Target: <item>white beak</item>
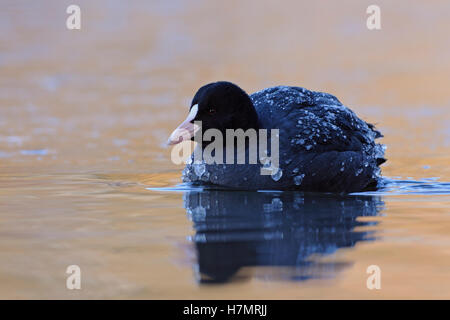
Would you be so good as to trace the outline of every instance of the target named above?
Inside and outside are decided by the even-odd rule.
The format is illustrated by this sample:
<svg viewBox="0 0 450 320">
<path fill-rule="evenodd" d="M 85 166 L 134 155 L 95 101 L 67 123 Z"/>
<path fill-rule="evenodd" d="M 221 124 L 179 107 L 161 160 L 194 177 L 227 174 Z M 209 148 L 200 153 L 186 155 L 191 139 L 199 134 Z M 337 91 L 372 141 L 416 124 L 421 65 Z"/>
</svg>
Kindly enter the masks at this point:
<svg viewBox="0 0 450 320">
<path fill-rule="evenodd" d="M 187 117 L 172 133 L 169 138 L 167 142 L 168 145 L 172 145 L 177 144 L 183 141 L 188 141 L 194 136 L 196 132 L 200 127 L 196 125 L 191 122 L 196 116 L 198 111 L 198 106 L 196 103 L 191 109 Z"/>
</svg>

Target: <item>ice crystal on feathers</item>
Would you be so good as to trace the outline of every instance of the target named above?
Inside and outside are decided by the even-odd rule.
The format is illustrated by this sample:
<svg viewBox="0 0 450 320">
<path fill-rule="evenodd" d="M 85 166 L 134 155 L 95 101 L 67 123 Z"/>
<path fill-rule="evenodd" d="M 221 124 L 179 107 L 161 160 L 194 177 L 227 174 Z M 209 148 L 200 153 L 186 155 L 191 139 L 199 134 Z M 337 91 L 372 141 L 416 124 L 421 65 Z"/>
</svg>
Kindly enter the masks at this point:
<svg viewBox="0 0 450 320">
<path fill-rule="evenodd" d="M 272 174 L 271 176 L 274 181 L 279 181 L 281 178 L 283 173 L 281 168 L 277 168 L 279 169 L 273 169 Z"/>
<path fill-rule="evenodd" d="M 195 162 L 193 166 L 194 166 L 194 170 L 196 175 L 200 178 L 205 172 L 206 169 L 205 164 L 206 163 L 200 162 Z"/>
<path fill-rule="evenodd" d="M 305 174 L 302 174 L 294 177 L 294 182 L 296 186 L 297 184 L 297 186 L 302 184 L 302 182 L 305 176 Z"/>
</svg>

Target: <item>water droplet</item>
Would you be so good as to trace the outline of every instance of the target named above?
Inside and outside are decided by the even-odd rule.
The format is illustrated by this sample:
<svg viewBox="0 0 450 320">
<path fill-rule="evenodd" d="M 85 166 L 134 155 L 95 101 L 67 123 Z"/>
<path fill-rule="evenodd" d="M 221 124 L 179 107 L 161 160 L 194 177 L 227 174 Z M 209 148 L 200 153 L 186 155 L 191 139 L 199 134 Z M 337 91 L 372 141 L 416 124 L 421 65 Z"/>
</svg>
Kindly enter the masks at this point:
<svg viewBox="0 0 450 320">
<path fill-rule="evenodd" d="M 271 176 L 274 181 L 279 181 L 281 178 L 283 173 L 281 168 L 273 168 L 272 173 L 272 175 Z"/>
<path fill-rule="evenodd" d="M 185 167 L 185 168 L 182 173 L 182 178 L 183 182 L 191 182 L 191 180 L 189 176 L 190 175 L 190 171 L 188 167 Z"/>
<path fill-rule="evenodd" d="M 206 169 L 206 167 L 204 163 L 194 163 L 194 171 L 197 176 L 200 177 L 205 173 Z"/>
<path fill-rule="evenodd" d="M 307 151 L 308 149 L 308 151 L 312 149 L 312 145 L 308 145 L 304 148 L 306 148 Z"/>
<path fill-rule="evenodd" d="M 305 174 L 300 174 L 302 175 L 295 176 L 294 179 L 294 183 L 297 185 L 301 185 L 302 182 L 304 177 L 305 177 Z"/>
<path fill-rule="evenodd" d="M 378 144 L 377 146 L 376 144 L 374 151 L 375 149 L 374 154 L 375 158 L 380 158 L 384 157 L 385 151 L 386 151 L 386 147 L 387 146 Z"/>
<path fill-rule="evenodd" d="M 209 181 L 210 174 L 209 171 L 205 171 L 203 175 L 201 176 L 201 180 L 204 181 Z"/>
</svg>

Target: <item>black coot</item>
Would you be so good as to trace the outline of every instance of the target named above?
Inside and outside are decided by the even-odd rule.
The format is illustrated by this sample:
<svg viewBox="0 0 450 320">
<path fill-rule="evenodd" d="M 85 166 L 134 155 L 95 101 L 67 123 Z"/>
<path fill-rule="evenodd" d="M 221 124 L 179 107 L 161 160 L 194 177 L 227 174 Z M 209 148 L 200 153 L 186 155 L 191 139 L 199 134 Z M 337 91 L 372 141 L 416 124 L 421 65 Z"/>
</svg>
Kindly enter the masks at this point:
<svg viewBox="0 0 450 320">
<path fill-rule="evenodd" d="M 225 158 L 227 145 L 226 129 L 256 129 L 268 129 L 270 142 L 270 129 L 279 129 L 279 164 L 274 168 L 270 162 L 264 161 L 259 150 L 258 163 L 251 163 L 246 156 L 246 164 L 228 163 L 219 164 L 208 161 L 200 161 L 192 155 L 183 172 L 183 181 L 202 184 L 210 184 L 239 189 L 255 190 L 270 189 L 279 190 L 292 189 L 306 191 L 329 192 L 352 192 L 378 189 L 381 183 L 379 165 L 386 161 L 384 157 L 385 145 L 377 144 L 374 140 L 383 136 L 370 124 L 357 117 L 355 113 L 345 106 L 331 94 L 311 91 L 300 87 L 280 86 L 268 88 L 250 95 L 237 86 L 229 82 L 221 81 L 202 86 L 193 98 L 187 119 L 174 131 L 169 139 L 169 144 L 174 144 L 190 139 L 209 129 L 215 129 L 223 134 L 224 149 L 222 153 Z M 210 142 L 204 142 L 197 147 L 204 151 Z M 261 168 L 267 167 L 269 174 L 261 174 Z M 193 124 L 197 121 L 201 121 L 201 130 Z M 246 139 L 245 147 L 248 152 L 250 139 Z"/>
</svg>

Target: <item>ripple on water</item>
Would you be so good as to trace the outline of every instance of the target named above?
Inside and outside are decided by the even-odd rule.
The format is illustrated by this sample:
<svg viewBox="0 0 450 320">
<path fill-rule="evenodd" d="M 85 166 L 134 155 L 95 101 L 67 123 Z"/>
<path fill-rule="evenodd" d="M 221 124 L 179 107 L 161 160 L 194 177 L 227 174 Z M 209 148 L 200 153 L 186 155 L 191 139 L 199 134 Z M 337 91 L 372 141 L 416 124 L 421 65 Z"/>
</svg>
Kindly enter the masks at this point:
<svg viewBox="0 0 450 320">
<path fill-rule="evenodd" d="M 19 152 L 23 155 L 46 155 L 48 154 L 48 150 L 46 149 L 37 149 L 33 150 L 22 150 Z"/>
<path fill-rule="evenodd" d="M 450 182 L 439 182 L 437 177 L 431 177 L 429 178 L 424 178 L 420 180 L 409 179 L 407 180 L 396 178 L 383 178 L 383 182 L 384 184 L 382 188 L 376 191 L 370 192 L 365 192 L 351 193 L 357 195 L 361 194 L 365 194 L 388 195 L 404 195 L 408 194 L 429 195 L 450 195 Z"/>
<path fill-rule="evenodd" d="M 437 177 L 432 177 L 428 178 L 424 178 L 420 180 L 415 180 L 411 179 L 405 180 L 397 178 L 383 178 L 383 187 L 376 191 L 351 193 L 351 195 L 381 195 L 379 196 L 416 194 L 421 195 L 450 195 L 450 182 L 439 182 Z M 229 190 L 229 188 L 208 184 L 202 185 L 186 182 L 169 187 L 149 187 L 145 188 L 152 191 L 177 192 L 211 190 Z M 258 190 L 262 192 L 267 191 L 271 192 L 276 191 L 284 192 L 281 190 Z"/>
</svg>

